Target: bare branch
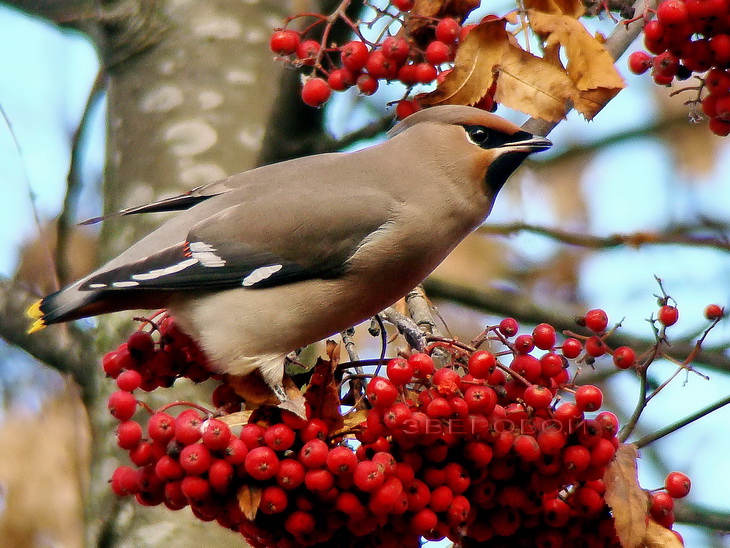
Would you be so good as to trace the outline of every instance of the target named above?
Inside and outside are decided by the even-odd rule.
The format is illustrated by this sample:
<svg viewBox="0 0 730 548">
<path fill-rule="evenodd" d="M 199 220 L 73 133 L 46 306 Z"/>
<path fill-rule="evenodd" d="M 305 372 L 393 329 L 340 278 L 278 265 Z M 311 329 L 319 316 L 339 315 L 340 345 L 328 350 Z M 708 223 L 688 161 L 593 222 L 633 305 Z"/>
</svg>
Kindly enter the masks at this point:
<svg viewBox="0 0 730 548">
<path fill-rule="evenodd" d="M 608 249 L 625 245 L 636 248 L 646 245 L 671 244 L 678 244 L 696 247 L 709 247 L 724 250 L 730 250 L 730 241 L 724 236 L 716 236 L 704 234 L 691 234 L 696 231 L 709 230 L 708 226 L 680 227 L 662 232 L 638 232 L 630 234 L 615 234 L 603 237 L 571 232 L 555 228 L 538 226 L 520 222 L 497 225 L 484 225 L 477 230 L 484 234 L 511 235 L 521 231 L 531 232 L 568 244 L 594 249 Z"/>
<path fill-rule="evenodd" d="M 62 373 L 70 374 L 82 388 L 84 401 L 88 403 L 96 392 L 95 380 L 96 358 L 94 352 L 93 337 L 72 328 L 64 329 L 60 328 L 48 329 L 42 334 L 28 335 L 26 332 L 29 324 L 25 311 L 37 298 L 12 281 L 3 278 L 0 282 L 0 315 L 4 319 L 0 324 L 0 337 Z"/>
</svg>

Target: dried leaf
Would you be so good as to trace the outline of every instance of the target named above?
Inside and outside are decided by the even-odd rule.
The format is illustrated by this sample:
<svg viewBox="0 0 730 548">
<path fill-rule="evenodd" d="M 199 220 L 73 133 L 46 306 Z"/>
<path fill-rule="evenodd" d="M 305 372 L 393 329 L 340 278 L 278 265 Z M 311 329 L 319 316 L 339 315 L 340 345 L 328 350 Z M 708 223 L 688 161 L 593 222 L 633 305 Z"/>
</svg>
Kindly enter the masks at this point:
<svg viewBox="0 0 730 548">
<path fill-rule="evenodd" d="M 585 11 L 583 3 L 579 0 L 524 0 L 524 10 L 535 10 L 540 12 L 570 16 L 577 19 L 583 15 Z"/>
<path fill-rule="evenodd" d="M 263 405 L 278 405 L 280 402 L 271 389 L 257 371 L 244 376 L 228 375 L 225 382 L 230 385 L 239 396 L 245 400 L 246 409 L 254 409 Z M 288 376 L 285 375 L 283 379 L 283 386 L 291 401 L 302 397 L 302 393 Z"/>
<path fill-rule="evenodd" d="M 234 427 L 243 425 L 248 424 L 250 418 L 254 411 L 252 410 L 245 410 L 238 412 L 232 413 L 218 417 L 217 418 L 223 422 L 225 422 L 230 427 Z"/>
<path fill-rule="evenodd" d="M 486 93 L 494 80 L 493 68 L 501 62 L 503 55 L 509 46 L 509 34 L 505 29 L 506 22 L 502 19 L 481 23 L 471 30 L 457 51 L 453 69 L 435 90 L 418 101 L 425 105 L 447 104 L 470 105 L 476 104 Z"/>
<path fill-rule="evenodd" d="M 413 7 L 410 11 L 410 16 L 427 17 L 440 17 L 450 16 L 459 20 L 464 18 L 476 8 L 480 5 L 480 0 L 416 0 Z"/>
<path fill-rule="evenodd" d="M 262 489 L 259 487 L 251 485 L 242 485 L 237 493 L 237 496 L 239 507 L 248 520 L 252 521 L 255 519 L 262 496 Z"/>
<path fill-rule="evenodd" d="M 331 431 L 341 428 L 343 421 L 340 409 L 340 401 L 339 386 L 335 379 L 334 374 L 340 359 L 340 345 L 328 339 L 327 344 L 327 353 L 331 360 L 324 360 L 319 358 L 314 368 L 309 385 L 304 395 L 306 401 L 309 405 L 313 417 L 323 419 L 329 426 Z"/>
<path fill-rule="evenodd" d="M 588 119 L 592 119 L 626 84 L 615 68 L 613 59 L 601 43 L 592 36 L 580 22 L 568 15 L 552 14 L 534 10 L 529 10 L 528 15 L 532 30 L 545 39 L 545 47 L 549 50 L 558 44 L 563 47 L 568 60 L 567 73 L 578 91 L 574 100 L 576 109 Z"/>
<path fill-rule="evenodd" d="M 616 532 L 623 547 L 632 548 L 639 546 L 646 537 L 648 521 L 648 496 L 638 483 L 636 458 L 638 458 L 638 450 L 634 445 L 622 443 L 619 447 L 613 460 L 608 466 L 603 478 L 606 487 L 605 500 L 613 512 Z"/>
<path fill-rule="evenodd" d="M 558 121 L 564 117 L 571 103 L 575 98 L 575 90 L 569 78 L 564 71 L 545 60 L 535 56 L 514 45 L 510 45 L 504 53 L 499 66 L 495 101 L 534 117 L 550 121 Z"/>
<path fill-rule="evenodd" d="M 646 548 L 682 548 L 684 546 L 672 531 L 663 527 L 655 522 L 655 521 L 650 518 L 646 534 L 643 540 L 643 543 Z"/>
<path fill-rule="evenodd" d="M 333 437 L 347 434 L 349 433 L 367 419 L 368 413 L 367 409 L 360 410 L 351 412 L 345 415 L 342 427 L 335 431 L 329 434 Z"/>
</svg>

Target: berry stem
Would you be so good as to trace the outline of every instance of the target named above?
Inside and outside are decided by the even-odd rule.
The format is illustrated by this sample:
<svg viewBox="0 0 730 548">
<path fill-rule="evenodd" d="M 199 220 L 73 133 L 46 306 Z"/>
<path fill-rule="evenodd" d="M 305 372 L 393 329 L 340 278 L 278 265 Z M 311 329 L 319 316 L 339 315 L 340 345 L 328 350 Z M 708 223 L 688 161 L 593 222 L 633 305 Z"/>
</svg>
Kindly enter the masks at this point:
<svg viewBox="0 0 730 548">
<path fill-rule="evenodd" d="M 637 448 L 641 448 L 667 435 L 672 433 L 689 424 L 729 404 L 730 404 L 730 395 L 680 420 L 643 437 L 634 443 Z"/>
</svg>

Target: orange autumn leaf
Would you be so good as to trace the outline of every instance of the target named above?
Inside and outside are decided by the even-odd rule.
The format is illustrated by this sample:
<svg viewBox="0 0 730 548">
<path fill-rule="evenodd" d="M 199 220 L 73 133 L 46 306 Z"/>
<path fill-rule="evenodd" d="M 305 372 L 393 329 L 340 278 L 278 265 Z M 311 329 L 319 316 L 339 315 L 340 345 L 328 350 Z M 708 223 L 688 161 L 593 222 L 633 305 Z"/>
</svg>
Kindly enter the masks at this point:
<svg viewBox="0 0 730 548">
<path fill-rule="evenodd" d="M 605 499 L 613 514 L 616 533 L 622 545 L 627 548 L 631 548 L 639 546 L 647 535 L 648 518 L 648 496 L 638 483 L 637 467 L 638 449 L 632 444 L 621 444 L 617 450 L 614 459 L 608 466 L 603 478 L 606 488 Z"/>
<path fill-rule="evenodd" d="M 328 425 L 331 431 L 341 428 L 343 424 L 343 420 L 340 410 L 340 397 L 339 386 L 334 377 L 334 373 L 340 361 L 340 345 L 328 339 L 327 344 L 327 353 L 330 360 L 319 358 L 313 370 L 310 382 L 304 395 L 305 401 L 309 404 L 312 416 L 324 420 Z"/>
<path fill-rule="evenodd" d="M 416 0 L 413 7 L 409 12 L 411 16 L 426 17 L 439 17 L 452 16 L 458 19 L 464 18 L 473 10 L 480 5 L 480 0 Z"/>
<path fill-rule="evenodd" d="M 466 105 L 475 105 L 486 93 L 494 79 L 493 69 L 500 63 L 503 55 L 509 46 L 509 34 L 505 29 L 506 22 L 502 20 L 495 20 L 479 24 L 469 32 L 464 41 L 457 50 L 453 68 L 436 90 L 418 100 L 423 105 L 449 104 Z"/>
<path fill-rule="evenodd" d="M 256 486 L 244 484 L 240 488 L 237 493 L 237 496 L 239 507 L 247 519 L 252 521 L 255 519 L 262 496 L 262 489 Z"/>
<path fill-rule="evenodd" d="M 579 0 L 524 0 L 524 10 L 535 10 L 540 12 L 570 16 L 576 19 L 580 17 L 584 14 L 585 10 L 584 4 Z"/>
<path fill-rule="evenodd" d="M 245 411 L 236 412 L 222 415 L 217 418 L 231 427 L 241 426 L 249 423 L 249 420 L 254 411 L 255 410 L 243 410 Z"/>
<path fill-rule="evenodd" d="M 575 96 L 575 91 L 570 80 L 564 71 L 543 59 L 535 56 L 514 45 L 510 44 L 504 53 L 498 67 L 498 75 L 495 101 L 515 110 L 523 112 L 533 117 L 551 121 L 558 121 L 564 117 Z"/>
<path fill-rule="evenodd" d="M 531 10 L 527 13 L 532 31 L 544 38 L 546 50 L 554 52 L 558 46 L 562 47 L 568 60 L 566 71 L 578 91 L 574 98 L 574 107 L 590 121 L 626 84 L 616 69 L 613 59 L 603 45 L 590 34 L 582 24 L 571 16 Z M 550 57 L 553 61 L 558 58 L 554 53 Z"/>
<path fill-rule="evenodd" d="M 279 400 L 257 371 L 244 376 L 230 375 L 226 376 L 226 383 L 232 387 L 236 394 L 245 400 L 246 409 L 255 409 L 260 406 L 265 405 L 275 405 L 279 404 Z M 283 382 L 284 388 L 291 401 L 303 397 L 298 388 L 288 376 L 284 375 Z"/>
<path fill-rule="evenodd" d="M 658 524 L 651 518 L 648 525 L 646 534 L 643 540 L 643 546 L 647 548 L 682 548 L 685 546 L 682 543 L 672 531 Z"/>
</svg>

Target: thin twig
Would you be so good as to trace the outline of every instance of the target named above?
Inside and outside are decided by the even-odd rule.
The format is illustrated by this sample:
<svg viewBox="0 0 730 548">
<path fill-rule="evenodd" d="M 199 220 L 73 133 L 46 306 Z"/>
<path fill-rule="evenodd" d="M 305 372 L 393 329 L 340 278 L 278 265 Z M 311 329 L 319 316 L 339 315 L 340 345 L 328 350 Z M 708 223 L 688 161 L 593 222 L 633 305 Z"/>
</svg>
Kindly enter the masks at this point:
<svg viewBox="0 0 730 548">
<path fill-rule="evenodd" d="M 57 240 L 55 256 L 55 260 L 57 275 L 61 285 L 68 283 L 72 274 L 68 252 L 69 241 L 74 221 L 77 201 L 81 188 L 80 163 L 84 138 L 89 125 L 90 116 L 98 102 L 102 98 L 106 79 L 106 74 L 103 68 L 98 72 L 88 97 L 82 117 L 72 137 L 72 142 L 66 192 L 61 212 L 57 220 Z"/>
</svg>

